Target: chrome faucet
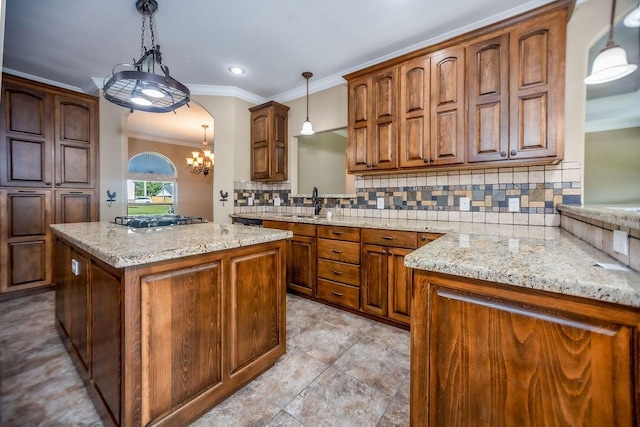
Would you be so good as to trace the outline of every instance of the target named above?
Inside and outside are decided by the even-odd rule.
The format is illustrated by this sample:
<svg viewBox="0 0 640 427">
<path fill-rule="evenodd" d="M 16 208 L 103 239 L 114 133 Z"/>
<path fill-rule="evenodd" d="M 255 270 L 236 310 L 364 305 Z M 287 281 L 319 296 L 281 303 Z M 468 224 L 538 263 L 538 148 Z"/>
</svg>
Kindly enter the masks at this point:
<svg viewBox="0 0 640 427">
<path fill-rule="evenodd" d="M 312 201 L 314 208 L 314 215 L 319 215 L 321 208 L 322 210 L 322 205 L 323 205 L 318 196 L 318 192 L 317 187 L 313 186 L 312 197 Z"/>
</svg>

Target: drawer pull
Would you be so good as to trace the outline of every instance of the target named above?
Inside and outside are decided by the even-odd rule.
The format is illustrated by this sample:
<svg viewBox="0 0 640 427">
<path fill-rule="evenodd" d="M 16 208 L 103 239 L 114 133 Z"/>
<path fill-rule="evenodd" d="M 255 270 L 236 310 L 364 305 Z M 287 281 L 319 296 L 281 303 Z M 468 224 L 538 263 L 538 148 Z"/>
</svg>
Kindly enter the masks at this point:
<svg viewBox="0 0 640 427">
<path fill-rule="evenodd" d="M 36 191 L 34 190 L 18 190 L 18 193 L 36 193 Z"/>
<path fill-rule="evenodd" d="M 394 240 L 394 237 L 392 236 L 382 236 L 380 237 L 384 240 Z"/>
<path fill-rule="evenodd" d="M 341 235 L 344 233 L 340 231 L 333 231 L 331 232 L 335 235 Z"/>
<path fill-rule="evenodd" d="M 341 297 L 343 296 L 343 293 L 338 292 L 334 291 L 331 291 L 332 294 L 336 296 Z"/>
<path fill-rule="evenodd" d="M 332 252 L 338 254 L 344 253 L 343 252 L 342 250 L 332 249 Z"/>
<path fill-rule="evenodd" d="M 339 271 L 333 270 L 332 269 L 332 273 L 336 275 L 342 275 L 343 273 Z"/>
</svg>

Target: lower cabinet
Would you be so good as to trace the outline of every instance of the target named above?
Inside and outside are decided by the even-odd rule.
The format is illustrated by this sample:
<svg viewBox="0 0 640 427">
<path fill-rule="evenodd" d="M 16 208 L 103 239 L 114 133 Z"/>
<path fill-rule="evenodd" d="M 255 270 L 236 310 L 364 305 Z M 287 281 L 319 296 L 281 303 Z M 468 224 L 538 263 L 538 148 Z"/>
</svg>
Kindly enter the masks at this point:
<svg viewBox="0 0 640 427">
<path fill-rule="evenodd" d="M 640 312 L 633 308 L 471 279 L 416 270 L 414 274 L 414 294 L 411 324 L 411 386 L 410 399 L 411 425 L 536 425 L 632 426 L 640 424 L 640 398 L 638 378 Z"/>
</svg>

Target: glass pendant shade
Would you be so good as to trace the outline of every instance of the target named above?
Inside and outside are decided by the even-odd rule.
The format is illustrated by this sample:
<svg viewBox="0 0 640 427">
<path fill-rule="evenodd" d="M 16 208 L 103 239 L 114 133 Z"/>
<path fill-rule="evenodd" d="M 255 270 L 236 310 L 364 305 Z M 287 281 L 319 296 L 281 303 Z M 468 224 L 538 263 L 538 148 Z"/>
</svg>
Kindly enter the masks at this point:
<svg viewBox="0 0 640 427">
<path fill-rule="evenodd" d="M 639 6 L 634 9 L 625 17 L 624 21 L 624 25 L 628 27 L 640 27 L 640 6 Z"/>
<path fill-rule="evenodd" d="M 209 174 L 214 164 L 214 152 L 208 147 L 208 143 L 206 137 L 206 130 L 209 126 L 205 124 L 202 125 L 204 136 L 202 144 L 203 145 L 201 150 L 191 152 L 192 157 L 186 157 L 187 169 L 190 173 L 197 174 L 202 173 L 205 177 Z"/>
<path fill-rule="evenodd" d="M 628 63 L 626 53 L 624 49 L 617 45 L 609 46 L 609 43 L 596 57 L 594 60 L 591 74 L 584 80 L 586 84 L 599 84 L 609 82 L 621 78 L 630 74 L 637 69 L 637 65 Z"/>
<path fill-rule="evenodd" d="M 303 124 L 302 129 L 300 132 L 302 135 L 313 135 L 314 133 L 314 131 L 312 127 L 312 123 L 310 122 L 308 118 L 307 118 Z"/>
</svg>

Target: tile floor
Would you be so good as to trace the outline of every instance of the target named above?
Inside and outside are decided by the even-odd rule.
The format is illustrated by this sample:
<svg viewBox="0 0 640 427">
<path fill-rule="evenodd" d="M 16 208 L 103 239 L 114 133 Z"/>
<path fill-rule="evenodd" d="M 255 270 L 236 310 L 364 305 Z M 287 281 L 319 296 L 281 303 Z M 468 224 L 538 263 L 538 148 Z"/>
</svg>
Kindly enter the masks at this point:
<svg viewBox="0 0 640 427">
<path fill-rule="evenodd" d="M 287 295 L 287 353 L 269 370 L 195 421 L 191 426 L 409 426 L 409 333 L 405 331 L 334 309 L 296 296 Z M 58 336 L 53 323 L 54 292 L 40 294 L 0 303 L 0 422 L 1 426 L 98 426 L 102 425 L 78 375 Z"/>
</svg>

